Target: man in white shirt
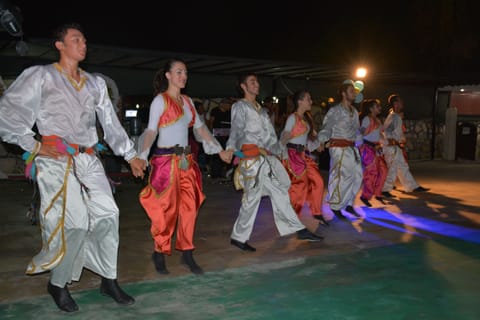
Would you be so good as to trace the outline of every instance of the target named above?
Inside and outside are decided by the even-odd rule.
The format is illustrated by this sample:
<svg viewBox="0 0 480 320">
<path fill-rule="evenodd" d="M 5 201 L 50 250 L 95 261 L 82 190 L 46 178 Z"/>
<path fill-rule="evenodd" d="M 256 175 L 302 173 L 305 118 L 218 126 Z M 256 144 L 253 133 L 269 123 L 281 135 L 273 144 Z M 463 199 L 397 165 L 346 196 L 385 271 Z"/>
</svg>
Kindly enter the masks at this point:
<svg viewBox="0 0 480 320">
<path fill-rule="evenodd" d="M 404 131 L 403 121 L 400 114 L 403 109 L 403 101 L 398 94 L 391 94 L 388 99 L 388 103 L 391 108 L 389 114 L 384 123 L 384 142 L 383 151 L 388 170 L 387 177 L 382 190 L 382 194 L 386 197 L 390 198 L 394 196 L 390 193 L 393 189 L 397 175 L 406 192 L 422 192 L 430 190 L 421 186 L 416 181 L 410 171 L 408 163 L 404 154 L 404 146 L 406 141 Z"/>
<path fill-rule="evenodd" d="M 244 94 L 244 98 L 236 102 L 232 107 L 231 132 L 226 146 L 227 150 L 236 150 L 241 159 L 235 173 L 234 183 L 237 189 L 243 189 L 242 204 L 231 235 L 231 244 L 243 250 L 250 251 L 257 250 L 247 243 L 251 235 L 262 195 L 271 197 L 275 224 L 281 236 L 296 232 L 299 240 L 318 241 L 324 238 L 311 232 L 302 224 L 291 205 L 288 191 L 290 186 L 290 180 L 286 171 L 279 159 L 275 155 L 281 154 L 282 146 L 279 142 L 273 126 L 266 110 L 256 100 L 260 86 L 256 75 L 246 73 L 239 78 L 239 85 Z"/>
</svg>

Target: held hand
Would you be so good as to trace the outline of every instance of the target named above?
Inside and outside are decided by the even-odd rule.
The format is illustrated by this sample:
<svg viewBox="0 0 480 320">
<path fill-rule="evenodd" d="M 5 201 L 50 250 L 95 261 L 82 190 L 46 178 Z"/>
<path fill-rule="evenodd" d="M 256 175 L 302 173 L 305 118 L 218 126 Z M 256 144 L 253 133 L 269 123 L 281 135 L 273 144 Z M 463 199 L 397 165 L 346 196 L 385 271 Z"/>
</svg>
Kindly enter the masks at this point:
<svg viewBox="0 0 480 320">
<path fill-rule="evenodd" d="M 325 144 L 323 143 L 322 142 L 316 150 L 319 152 L 323 152 L 325 149 Z"/>
<path fill-rule="evenodd" d="M 230 163 L 232 159 L 233 155 L 233 151 L 231 150 L 223 150 L 219 152 L 219 155 L 223 162 Z"/>
<path fill-rule="evenodd" d="M 132 170 L 132 174 L 135 176 L 133 177 L 142 178 L 143 180 L 144 176 L 144 172 L 147 164 L 145 160 L 139 158 L 135 158 L 129 162 L 130 166 Z"/>
</svg>

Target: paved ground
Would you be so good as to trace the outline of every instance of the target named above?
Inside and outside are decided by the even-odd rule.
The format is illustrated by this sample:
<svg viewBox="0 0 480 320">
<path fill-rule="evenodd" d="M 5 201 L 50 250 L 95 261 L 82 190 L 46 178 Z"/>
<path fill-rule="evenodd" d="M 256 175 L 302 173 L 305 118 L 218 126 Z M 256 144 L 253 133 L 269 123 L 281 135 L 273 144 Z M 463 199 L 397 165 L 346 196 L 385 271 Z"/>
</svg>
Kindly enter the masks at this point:
<svg viewBox="0 0 480 320">
<path fill-rule="evenodd" d="M 274 226 L 269 199 L 265 198 L 262 203 L 250 243 L 258 248 L 256 253 L 243 252 L 229 244 L 229 236 L 239 207 L 241 194 L 228 184 L 205 179 L 205 191 L 207 198 L 200 212 L 196 232 L 196 261 L 208 272 L 222 272 L 235 269 L 308 258 L 326 259 L 340 255 L 353 255 L 380 247 L 387 248 L 398 243 L 409 243 L 415 240 L 441 237 L 480 245 L 480 200 L 478 194 L 480 187 L 480 164 L 471 162 L 424 161 L 411 163 L 413 174 L 422 186 L 431 188 L 431 192 L 416 194 L 403 193 L 400 186 L 394 193 L 397 197 L 385 205 L 372 200 L 374 208 L 366 208 L 358 199 L 355 205 L 363 218 L 344 221 L 335 220 L 325 203 L 324 210 L 327 220 L 331 219 L 330 227 L 319 226 L 309 215 L 308 209 L 304 208 L 301 218 L 307 227 L 324 235 L 326 239 L 320 243 L 308 243 L 299 241 L 293 236 L 279 237 Z M 48 275 L 26 276 L 24 272 L 29 260 L 40 248 L 40 232 L 38 226 L 31 225 L 26 217 L 32 193 L 32 186 L 26 181 L 1 180 L 0 185 L 1 216 L 0 235 L 0 305 L 7 305 L 19 301 L 45 295 Z M 179 264 L 180 255 L 176 252 L 166 261 L 171 275 L 161 276 L 156 273 L 150 259 L 153 247 L 149 232 L 149 221 L 136 199 L 142 184 L 137 182 L 125 181 L 117 188 L 116 197 L 121 210 L 120 229 L 119 279 L 124 284 L 165 279 L 169 281 L 190 273 Z M 70 287 L 72 292 L 98 288 L 99 277 L 85 270 L 80 282 Z M 428 256 L 435 255 L 436 246 L 430 246 Z"/>
</svg>

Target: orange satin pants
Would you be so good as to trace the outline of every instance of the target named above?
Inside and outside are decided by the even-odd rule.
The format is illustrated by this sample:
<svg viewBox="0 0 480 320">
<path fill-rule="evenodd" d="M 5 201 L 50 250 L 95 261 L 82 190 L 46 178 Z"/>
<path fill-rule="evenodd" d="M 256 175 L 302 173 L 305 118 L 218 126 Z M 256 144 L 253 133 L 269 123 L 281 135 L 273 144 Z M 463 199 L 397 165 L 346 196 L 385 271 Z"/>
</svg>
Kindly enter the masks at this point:
<svg viewBox="0 0 480 320">
<path fill-rule="evenodd" d="M 324 192 L 324 182 L 317 165 L 314 160 L 304 154 L 303 155 L 306 167 L 303 173 L 299 175 L 294 173 L 291 167 L 290 168 L 287 160 L 284 164 L 291 180 L 291 185 L 289 189 L 289 194 L 292 205 L 297 215 L 300 215 L 302 209 L 306 201 L 308 203 L 312 215 L 322 215 L 322 207 Z"/>
<path fill-rule="evenodd" d="M 175 249 L 183 251 L 188 250 L 192 250 L 195 248 L 193 242 L 194 232 L 198 210 L 205 199 L 202 189 L 201 173 L 196 162 L 193 161 L 192 154 L 185 156 L 188 160 L 189 164 L 186 169 L 180 169 L 179 165 L 182 155 L 174 155 L 168 155 L 154 156 L 150 162 L 152 169 L 150 173 L 149 182 L 140 194 L 140 202 L 145 210 L 151 221 L 151 234 L 154 241 L 155 251 L 170 255 L 173 235 L 176 229 L 176 236 Z"/>
</svg>

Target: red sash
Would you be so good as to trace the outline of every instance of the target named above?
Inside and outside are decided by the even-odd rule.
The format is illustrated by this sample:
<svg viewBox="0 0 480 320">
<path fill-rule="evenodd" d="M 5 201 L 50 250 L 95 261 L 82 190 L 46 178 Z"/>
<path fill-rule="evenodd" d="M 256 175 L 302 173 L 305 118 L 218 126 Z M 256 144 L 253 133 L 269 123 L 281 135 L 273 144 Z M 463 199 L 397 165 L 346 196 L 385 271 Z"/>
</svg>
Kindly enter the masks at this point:
<svg viewBox="0 0 480 320">
<path fill-rule="evenodd" d="M 84 147 L 77 145 L 79 144 L 68 143 L 64 142 L 62 138 L 58 136 L 54 135 L 49 135 L 51 136 L 43 136 L 42 139 L 42 144 L 56 147 L 59 152 L 66 154 L 68 153 L 66 148 L 68 146 L 74 149 L 75 151 L 74 155 L 78 155 L 78 153 L 83 152 L 81 153 L 94 154 L 96 150 L 92 147 Z"/>
<path fill-rule="evenodd" d="M 354 141 L 343 139 L 332 138 L 329 143 L 329 147 L 352 147 L 355 145 Z"/>
</svg>

